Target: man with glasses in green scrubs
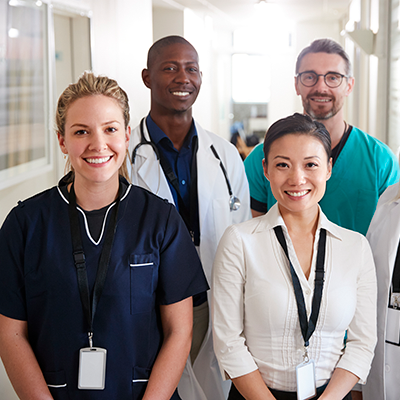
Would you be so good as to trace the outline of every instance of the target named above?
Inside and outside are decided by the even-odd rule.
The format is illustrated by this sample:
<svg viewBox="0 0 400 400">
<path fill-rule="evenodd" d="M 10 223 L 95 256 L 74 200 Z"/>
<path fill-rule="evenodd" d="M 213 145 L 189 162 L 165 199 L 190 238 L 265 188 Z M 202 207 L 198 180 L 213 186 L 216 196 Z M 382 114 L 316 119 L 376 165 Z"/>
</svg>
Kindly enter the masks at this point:
<svg viewBox="0 0 400 400">
<path fill-rule="evenodd" d="M 345 99 L 352 91 L 354 84 L 349 57 L 338 43 L 330 39 L 319 39 L 314 41 L 299 54 L 296 64 L 295 88 L 297 94 L 301 96 L 304 112 L 325 125 L 331 136 L 333 168 L 331 177 L 327 184 L 326 192 L 320 203 L 321 208 L 329 220 L 343 227 L 360 232 L 365 235 L 375 210 L 379 197 L 389 185 L 396 183 L 399 179 L 399 164 L 393 152 L 382 142 L 346 122 L 344 118 L 343 104 Z M 252 216 L 262 215 L 276 202 L 262 168 L 263 148 L 260 143 L 245 160 L 245 168 L 250 187 Z"/>
</svg>

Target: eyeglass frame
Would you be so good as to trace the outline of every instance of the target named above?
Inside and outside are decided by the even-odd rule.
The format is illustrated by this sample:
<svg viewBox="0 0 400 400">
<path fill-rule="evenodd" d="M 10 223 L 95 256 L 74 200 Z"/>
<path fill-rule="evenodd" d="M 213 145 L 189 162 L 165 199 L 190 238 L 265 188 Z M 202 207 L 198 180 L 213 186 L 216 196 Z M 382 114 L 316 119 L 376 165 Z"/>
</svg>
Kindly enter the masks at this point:
<svg viewBox="0 0 400 400">
<path fill-rule="evenodd" d="M 343 80 L 343 78 L 349 79 L 350 77 L 349 75 L 345 75 L 337 72 L 331 71 L 330 71 L 325 74 L 318 74 L 314 71 L 310 70 L 311 71 L 304 71 L 300 73 L 299 73 L 295 76 L 299 79 L 301 84 L 306 87 L 311 87 L 315 86 L 318 82 L 320 76 L 324 76 L 324 82 L 328 87 L 333 89 L 338 87 L 342 84 Z M 317 79 L 316 80 L 314 84 L 309 86 L 305 85 L 302 81 L 301 76 L 306 73 L 310 73 L 315 74 Z M 336 86 L 331 86 L 327 83 L 326 78 L 327 74 L 328 76 L 330 74 L 340 75 L 341 79 L 340 83 Z"/>
</svg>

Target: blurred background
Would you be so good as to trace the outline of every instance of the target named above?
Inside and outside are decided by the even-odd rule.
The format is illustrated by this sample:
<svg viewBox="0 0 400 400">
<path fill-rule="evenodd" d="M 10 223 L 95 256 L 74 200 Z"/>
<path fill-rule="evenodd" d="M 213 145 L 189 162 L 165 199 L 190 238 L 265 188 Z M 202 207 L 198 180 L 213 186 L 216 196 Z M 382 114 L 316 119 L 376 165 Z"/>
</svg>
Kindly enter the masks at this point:
<svg viewBox="0 0 400 400">
<path fill-rule="evenodd" d="M 115 78 L 128 93 L 131 107 L 131 127 L 135 126 L 149 111 L 150 95 L 141 80 L 141 70 L 145 67 L 147 52 L 153 41 L 170 34 L 182 35 L 198 49 L 203 77 L 202 89 L 194 108 L 194 117 L 206 128 L 230 140 L 232 135 L 246 143 L 246 135 L 256 141 L 263 136 L 269 125 L 280 118 L 302 110 L 301 103 L 294 90 L 295 60 L 300 50 L 316 38 L 329 37 L 341 43 L 350 56 L 356 81 L 355 88 L 346 105 L 346 120 L 388 144 L 396 152 L 400 144 L 400 15 L 399 0 L 133 0 L 0 0 L 0 223 L 17 201 L 56 184 L 64 171 L 64 161 L 59 150 L 54 129 L 54 110 L 58 95 L 86 69 Z M 17 399 L 4 373 L 0 369 L 0 399 L 5 400 Z"/>
</svg>

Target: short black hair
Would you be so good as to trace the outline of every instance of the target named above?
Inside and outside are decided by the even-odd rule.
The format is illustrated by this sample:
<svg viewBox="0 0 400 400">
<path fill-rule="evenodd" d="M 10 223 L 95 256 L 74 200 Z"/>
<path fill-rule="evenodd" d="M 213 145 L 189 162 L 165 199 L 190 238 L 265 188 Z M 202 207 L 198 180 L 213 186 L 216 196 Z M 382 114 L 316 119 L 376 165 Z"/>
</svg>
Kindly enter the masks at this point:
<svg viewBox="0 0 400 400">
<path fill-rule="evenodd" d="M 302 50 L 298 56 L 296 63 L 296 69 L 295 71 L 296 75 L 299 73 L 301 61 L 307 54 L 312 53 L 321 53 L 336 54 L 342 57 L 345 62 L 345 72 L 347 76 L 351 76 L 352 73 L 351 68 L 351 63 L 349 57 L 341 45 L 332 39 L 326 38 L 315 40 L 308 46 Z"/>
<path fill-rule="evenodd" d="M 268 161 L 268 156 L 272 143 L 278 139 L 288 134 L 302 134 L 314 137 L 321 142 L 326 152 L 329 161 L 331 154 L 331 138 L 329 133 L 323 124 L 314 120 L 310 116 L 302 114 L 297 113 L 279 120 L 272 124 L 266 133 L 263 146 L 265 162 L 267 165 Z"/>
<path fill-rule="evenodd" d="M 181 36 L 175 35 L 170 35 L 172 36 L 167 36 L 160 39 L 155 42 L 150 48 L 148 52 L 147 61 L 147 69 L 151 68 L 157 55 L 166 47 L 178 43 L 187 45 L 191 47 L 197 52 L 193 45 L 191 43 Z"/>
</svg>

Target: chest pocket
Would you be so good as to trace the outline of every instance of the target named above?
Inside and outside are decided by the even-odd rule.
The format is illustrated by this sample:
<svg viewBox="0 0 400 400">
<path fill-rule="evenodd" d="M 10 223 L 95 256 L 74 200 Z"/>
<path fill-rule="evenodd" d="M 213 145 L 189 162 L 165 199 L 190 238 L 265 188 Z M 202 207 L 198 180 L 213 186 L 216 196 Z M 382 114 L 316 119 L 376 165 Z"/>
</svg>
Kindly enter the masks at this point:
<svg viewBox="0 0 400 400">
<path fill-rule="evenodd" d="M 151 311 L 155 306 L 155 296 L 154 289 L 156 286 L 155 277 L 156 279 L 156 261 L 153 254 L 130 255 L 130 297 L 131 301 L 130 308 L 131 314 L 146 313 Z"/>
</svg>

